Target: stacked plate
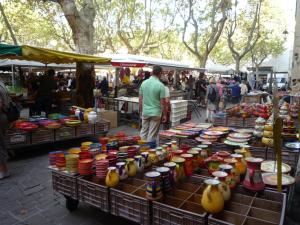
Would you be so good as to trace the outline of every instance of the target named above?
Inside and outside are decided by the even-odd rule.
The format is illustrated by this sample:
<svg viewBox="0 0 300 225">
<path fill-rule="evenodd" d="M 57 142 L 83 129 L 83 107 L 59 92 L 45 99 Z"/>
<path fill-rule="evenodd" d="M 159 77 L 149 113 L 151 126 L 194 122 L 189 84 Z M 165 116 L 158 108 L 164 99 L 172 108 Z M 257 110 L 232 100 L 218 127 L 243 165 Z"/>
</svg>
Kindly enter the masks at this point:
<svg viewBox="0 0 300 225">
<path fill-rule="evenodd" d="M 253 134 L 245 133 L 240 133 L 234 132 L 236 133 L 230 133 L 224 142 L 224 143 L 229 145 L 236 146 L 247 145 L 249 140 L 251 139 L 252 135 Z"/>
<path fill-rule="evenodd" d="M 206 130 L 204 131 L 203 131 L 201 135 L 199 136 L 201 137 L 197 137 L 196 140 L 202 142 L 204 141 L 215 142 L 225 133 L 221 131 L 210 130 Z"/>
<path fill-rule="evenodd" d="M 93 160 L 91 159 L 81 159 L 83 160 L 79 160 L 78 165 L 78 171 L 80 175 L 90 175 L 94 172 L 92 170 L 92 166 Z"/>
<path fill-rule="evenodd" d="M 80 160 L 89 159 L 91 159 L 91 155 L 92 156 L 90 152 L 88 151 L 81 151 L 79 154 Z"/>
<path fill-rule="evenodd" d="M 112 167 L 112 166 L 116 166 L 117 160 L 117 155 L 118 151 L 116 150 L 112 150 L 108 153 L 108 157 L 107 158 L 109 162 L 109 166 Z"/>
<path fill-rule="evenodd" d="M 66 164 L 65 156 L 64 153 L 60 153 L 56 155 L 55 163 L 57 168 L 60 170 L 65 170 Z"/>
<path fill-rule="evenodd" d="M 49 165 L 51 166 L 55 166 L 56 164 L 56 159 L 57 155 L 62 154 L 64 153 L 61 151 L 52 151 L 54 152 L 50 152 L 49 155 Z"/>
<path fill-rule="evenodd" d="M 103 159 L 101 160 L 97 160 L 96 163 L 96 175 L 98 178 L 105 179 L 109 165 L 109 160 Z"/>
<path fill-rule="evenodd" d="M 73 147 L 75 148 L 70 148 L 68 151 L 69 154 L 79 154 L 81 151 L 82 150 L 78 147 Z"/>
<path fill-rule="evenodd" d="M 117 162 L 126 162 L 126 160 L 128 157 L 128 153 L 126 152 L 118 152 L 117 155 Z"/>
<path fill-rule="evenodd" d="M 78 165 L 79 155 L 75 154 L 69 154 L 65 156 L 66 162 L 66 168 L 67 172 L 72 173 L 77 173 L 78 171 Z"/>
</svg>

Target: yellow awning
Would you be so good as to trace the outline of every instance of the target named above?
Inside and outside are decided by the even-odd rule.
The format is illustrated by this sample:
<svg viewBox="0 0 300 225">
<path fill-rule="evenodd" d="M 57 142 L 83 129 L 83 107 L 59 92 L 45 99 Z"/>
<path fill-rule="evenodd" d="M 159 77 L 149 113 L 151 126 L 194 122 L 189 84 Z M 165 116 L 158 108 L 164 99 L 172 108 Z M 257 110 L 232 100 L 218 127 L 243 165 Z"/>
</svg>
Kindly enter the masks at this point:
<svg viewBox="0 0 300 225">
<path fill-rule="evenodd" d="M 80 54 L 68 52 L 58 51 L 44 48 L 34 47 L 26 45 L 21 45 L 22 51 L 22 55 L 12 55 L 0 56 L 0 58 L 15 59 L 34 61 L 36 61 L 41 62 L 45 64 L 54 63 L 61 64 L 61 63 L 65 64 L 77 62 L 82 62 L 100 64 L 108 64 L 112 61 L 111 60 L 110 58 L 100 57 L 97 56 Z"/>
</svg>

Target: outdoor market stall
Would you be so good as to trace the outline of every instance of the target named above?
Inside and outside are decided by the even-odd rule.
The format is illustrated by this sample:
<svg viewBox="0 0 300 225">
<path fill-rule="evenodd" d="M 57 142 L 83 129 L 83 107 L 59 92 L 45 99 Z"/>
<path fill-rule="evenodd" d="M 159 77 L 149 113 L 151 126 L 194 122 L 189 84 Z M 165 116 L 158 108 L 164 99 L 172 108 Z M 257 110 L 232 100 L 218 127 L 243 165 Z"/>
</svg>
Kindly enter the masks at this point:
<svg viewBox="0 0 300 225">
<path fill-rule="evenodd" d="M 55 114 L 50 115 L 49 118 L 41 117 L 34 117 L 27 119 L 21 119 L 13 124 L 12 128 L 7 131 L 5 140 L 6 140 L 8 148 L 13 148 L 26 146 L 34 144 L 49 143 L 64 140 L 72 139 L 84 136 L 106 134 L 109 128 L 109 122 L 99 118 L 96 111 L 95 112 L 91 109 L 84 109 L 77 107 L 77 113 L 76 117 L 67 115 Z M 7 59 L 13 59 L 35 61 L 47 64 L 53 63 L 60 64 L 68 64 L 78 62 L 101 64 L 109 64 L 112 59 L 109 58 L 65 52 L 57 51 L 43 48 L 39 48 L 25 45 L 19 46 L 0 44 L 0 58 Z M 76 112 L 73 109 L 73 114 Z"/>
</svg>

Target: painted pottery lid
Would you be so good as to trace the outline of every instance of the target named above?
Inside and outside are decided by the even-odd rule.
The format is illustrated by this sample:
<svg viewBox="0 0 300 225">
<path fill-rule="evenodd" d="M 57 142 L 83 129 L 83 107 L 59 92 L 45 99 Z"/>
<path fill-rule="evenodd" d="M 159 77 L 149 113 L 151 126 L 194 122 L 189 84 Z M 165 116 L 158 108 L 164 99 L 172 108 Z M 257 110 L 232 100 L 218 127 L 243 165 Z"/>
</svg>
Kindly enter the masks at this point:
<svg viewBox="0 0 300 225">
<path fill-rule="evenodd" d="M 164 166 L 167 167 L 171 168 L 176 167 L 176 163 L 174 162 L 168 162 L 164 163 Z"/>
<path fill-rule="evenodd" d="M 156 147 L 157 152 L 158 151 L 162 151 L 162 147 Z"/>
<path fill-rule="evenodd" d="M 260 163 L 264 161 L 262 158 L 248 157 L 244 159 L 248 162 L 256 163 Z"/>
<path fill-rule="evenodd" d="M 177 141 L 171 141 L 171 144 L 177 144 Z"/>
<path fill-rule="evenodd" d="M 174 157 L 173 156 L 172 161 L 176 163 L 181 163 L 185 162 L 185 159 L 180 157 Z"/>
<path fill-rule="evenodd" d="M 223 157 L 227 157 L 231 154 L 229 152 L 225 151 L 219 151 L 215 154 L 218 156 Z"/>
<path fill-rule="evenodd" d="M 196 147 L 192 148 L 188 151 L 197 151 L 198 152 L 202 150 L 202 148 Z"/>
<path fill-rule="evenodd" d="M 231 164 L 233 164 L 237 163 L 237 160 L 233 158 L 226 158 L 228 159 L 224 159 L 224 162 Z"/>
<path fill-rule="evenodd" d="M 166 167 L 158 167 L 157 166 L 156 171 L 162 173 L 166 173 L 170 171 L 170 168 Z"/>
<path fill-rule="evenodd" d="M 192 158 L 194 156 L 191 154 L 181 154 L 180 156 L 183 158 Z"/>
<path fill-rule="evenodd" d="M 205 162 L 219 162 L 223 161 L 223 158 L 222 158 L 218 156 L 214 155 L 210 157 L 206 159 L 205 158 Z"/>
<path fill-rule="evenodd" d="M 277 162 L 269 160 L 265 161 L 263 161 L 261 165 L 261 170 L 264 172 L 274 173 L 275 172 L 276 174 L 277 170 Z M 282 163 L 282 173 L 289 173 L 291 171 L 291 167 L 288 164 Z"/>
<path fill-rule="evenodd" d="M 277 173 L 262 173 L 263 182 L 267 185 L 273 186 L 277 186 Z M 291 185 L 295 182 L 295 178 L 291 176 L 286 174 L 282 174 L 282 185 L 285 186 Z"/>
<path fill-rule="evenodd" d="M 220 170 L 221 169 L 227 170 L 231 170 L 234 168 L 230 165 L 226 164 L 223 164 L 219 165 Z"/>
<path fill-rule="evenodd" d="M 216 185 L 220 184 L 220 181 L 216 179 L 208 179 L 204 180 L 204 183 L 208 185 Z"/>
<path fill-rule="evenodd" d="M 124 162 L 117 162 L 116 165 L 119 166 L 123 166 L 127 164 Z"/>
<path fill-rule="evenodd" d="M 243 158 L 243 155 L 239 154 L 231 154 L 230 156 L 234 158 Z"/>
<path fill-rule="evenodd" d="M 201 145 L 197 145 L 197 148 L 200 148 L 201 150 L 209 147 L 207 146 L 209 145 L 202 144 Z"/>
<path fill-rule="evenodd" d="M 160 177 L 161 173 L 160 175 L 160 172 L 155 171 L 152 171 L 145 173 L 145 177 L 150 178 L 155 178 Z"/>
<path fill-rule="evenodd" d="M 186 152 L 189 154 L 195 155 L 199 154 L 199 150 L 192 149 Z"/>
<path fill-rule="evenodd" d="M 136 159 L 142 158 L 142 156 L 141 155 L 137 155 L 133 157 Z"/>
<path fill-rule="evenodd" d="M 145 156 L 150 154 L 147 152 L 142 152 L 141 155 L 145 155 Z"/>
<path fill-rule="evenodd" d="M 116 167 L 115 167 L 111 166 L 113 167 L 108 167 L 108 170 L 116 170 Z"/>
<path fill-rule="evenodd" d="M 212 174 L 214 177 L 223 178 L 228 176 L 229 175 L 225 172 L 221 171 L 214 171 Z"/>
</svg>

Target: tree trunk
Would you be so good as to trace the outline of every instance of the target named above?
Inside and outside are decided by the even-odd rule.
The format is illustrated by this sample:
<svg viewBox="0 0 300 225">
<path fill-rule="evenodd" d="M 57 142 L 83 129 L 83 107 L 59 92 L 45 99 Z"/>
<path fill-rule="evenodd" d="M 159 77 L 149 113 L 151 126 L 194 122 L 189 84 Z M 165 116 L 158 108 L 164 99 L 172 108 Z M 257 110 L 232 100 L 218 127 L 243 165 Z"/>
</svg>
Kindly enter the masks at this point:
<svg viewBox="0 0 300 225">
<path fill-rule="evenodd" d="M 94 103 L 93 90 L 95 87 L 95 75 L 93 65 L 85 63 L 77 63 L 76 71 L 77 89 L 77 104 L 81 107 L 85 108 L 89 108 L 93 107 Z"/>
<path fill-rule="evenodd" d="M 87 0 L 82 3 L 82 7 L 79 12 L 74 0 L 60 0 L 59 3 L 70 26 L 72 30 L 73 35 L 73 39 L 76 47 L 76 52 L 87 54 L 94 54 L 94 39 L 95 29 L 93 25 L 95 18 L 96 13 L 94 4 L 92 0 Z M 92 107 L 94 101 L 93 94 L 93 90 L 95 83 L 94 71 L 91 64 L 77 63 L 76 70 L 77 91 L 77 95 L 78 105 L 85 108 Z"/>
<path fill-rule="evenodd" d="M 9 31 L 11 37 L 13 41 L 14 45 L 17 45 L 18 44 L 17 39 L 10 24 L 10 22 L 9 22 L 4 10 L 3 6 L 2 5 L 0 1 L 0 10 L 4 20 L 4 22 L 6 26 Z"/>
<path fill-rule="evenodd" d="M 205 68 L 208 58 L 208 55 L 205 55 L 201 57 L 200 64 L 199 63 L 200 68 Z"/>
<path fill-rule="evenodd" d="M 235 63 L 235 70 L 236 74 L 239 74 L 240 72 L 240 61 L 241 59 L 240 58 L 236 58 Z"/>
</svg>

